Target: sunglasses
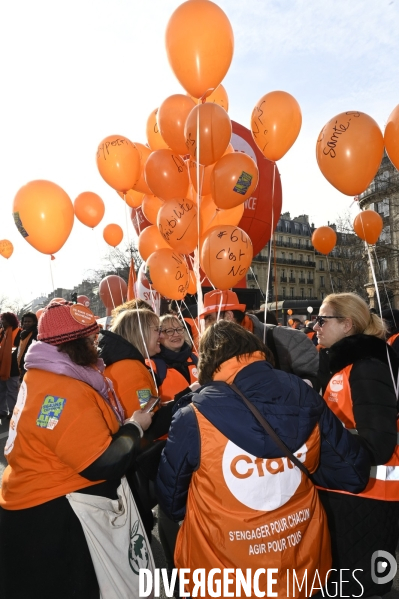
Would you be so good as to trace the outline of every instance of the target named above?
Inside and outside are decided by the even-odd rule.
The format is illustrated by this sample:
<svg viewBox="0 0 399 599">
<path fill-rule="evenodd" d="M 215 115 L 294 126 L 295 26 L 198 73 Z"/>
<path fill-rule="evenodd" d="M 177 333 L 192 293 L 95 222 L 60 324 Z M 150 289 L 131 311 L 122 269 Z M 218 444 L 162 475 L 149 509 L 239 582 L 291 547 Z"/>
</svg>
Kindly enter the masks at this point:
<svg viewBox="0 0 399 599">
<path fill-rule="evenodd" d="M 324 325 L 327 319 L 341 319 L 346 317 L 338 316 L 316 316 L 315 321 L 315 323 L 319 325 L 321 328 Z"/>
</svg>

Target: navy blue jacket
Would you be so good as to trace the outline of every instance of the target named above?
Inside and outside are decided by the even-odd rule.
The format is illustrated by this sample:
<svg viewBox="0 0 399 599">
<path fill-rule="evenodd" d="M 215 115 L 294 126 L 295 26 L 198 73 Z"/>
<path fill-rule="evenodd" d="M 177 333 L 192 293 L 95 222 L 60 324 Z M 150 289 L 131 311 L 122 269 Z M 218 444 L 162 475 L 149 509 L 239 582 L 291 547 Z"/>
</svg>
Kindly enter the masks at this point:
<svg viewBox="0 0 399 599">
<path fill-rule="evenodd" d="M 344 429 L 341 423 L 329 409 L 320 395 L 295 375 L 276 370 L 266 361 L 258 361 L 247 366 L 238 373 L 234 381 L 243 394 L 253 403 L 292 452 L 298 450 L 307 440 L 315 426 L 319 425 L 321 441 L 320 465 L 312 477 L 314 483 L 323 487 L 357 493 L 364 489 L 368 481 L 370 469 L 370 463 L 367 451 L 362 447 L 357 438 Z M 166 446 L 162 455 L 156 484 L 159 503 L 166 514 L 176 521 L 184 519 L 188 490 L 193 472 L 200 466 L 200 435 L 196 416 L 188 404 L 192 401 L 198 411 L 232 442 L 252 455 L 264 458 L 282 457 L 282 451 L 268 435 L 236 393 L 225 382 L 212 382 L 202 387 L 199 391 L 183 398 L 180 402 L 187 404 L 177 410 L 173 418 Z"/>
</svg>

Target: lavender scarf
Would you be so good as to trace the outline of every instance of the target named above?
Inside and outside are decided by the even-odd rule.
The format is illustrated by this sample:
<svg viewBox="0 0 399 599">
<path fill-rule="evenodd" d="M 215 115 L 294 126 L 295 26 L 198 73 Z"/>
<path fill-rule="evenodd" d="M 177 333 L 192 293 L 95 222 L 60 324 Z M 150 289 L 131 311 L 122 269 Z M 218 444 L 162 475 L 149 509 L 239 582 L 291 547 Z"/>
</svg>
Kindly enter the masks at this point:
<svg viewBox="0 0 399 599">
<path fill-rule="evenodd" d="M 58 351 L 57 347 L 40 341 L 33 341 L 26 354 L 24 366 L 26 370 L 33 369 L 38 369 L 69 377 L 86 383 L 96 390 L 113 409 L 120 423 L 124 421 L 124 411 L 116 395 L 111 381 L 102 374 L 105 368 L 102 358 L 97 360 L 97 370 L 92 367 L 80 366 L 71 361 L 70 357 L 66 353 Z M 115 406 L 110 403 L 109 392 L 110 390 L 115 400 Z"/>
</svg>

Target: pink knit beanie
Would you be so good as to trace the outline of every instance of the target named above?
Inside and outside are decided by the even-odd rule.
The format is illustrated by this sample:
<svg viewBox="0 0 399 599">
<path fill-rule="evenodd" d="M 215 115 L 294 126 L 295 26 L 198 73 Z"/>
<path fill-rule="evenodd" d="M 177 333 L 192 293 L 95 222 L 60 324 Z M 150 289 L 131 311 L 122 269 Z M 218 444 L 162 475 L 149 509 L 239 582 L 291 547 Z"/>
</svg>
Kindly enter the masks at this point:
<svg viewBox="0 0 399 599">
<path fill-rule="evenodd" d="M 94 315 L 91 310 L 82 305 L 68 302 L 62 303 L 58 302 L 52 302 L 46 307 L 39 320 L 38 329 L 38 340 L 55 346 L 63 343 L 90 336 L 99 332 L 99 328 Z"/>
</svg>

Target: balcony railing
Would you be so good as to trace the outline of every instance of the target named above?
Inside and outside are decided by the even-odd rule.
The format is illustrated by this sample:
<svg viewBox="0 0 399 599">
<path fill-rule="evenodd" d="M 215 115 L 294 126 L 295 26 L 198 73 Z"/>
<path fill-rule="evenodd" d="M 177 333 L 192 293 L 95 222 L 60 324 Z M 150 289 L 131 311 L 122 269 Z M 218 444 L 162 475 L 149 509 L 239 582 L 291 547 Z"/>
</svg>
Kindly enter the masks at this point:
<svg viewBox="0 0 399 599">
<path fill-rule="evenodd" d="M 287 277 L 280 277 L 280 282 L 282 282 L 286 283 L 287 281 Z"/>
<path fill-rule="evenodd" d="M 306 283 L 306 279 L 304 278 L 299 278 L 298 280 L 299 284 L 304 284 Z"/>
<path fill-rule="evenodd" d="M 295 283 L 296 279 L 294 277 L 290 277 L 289 279 L 289 283 Z"/>
</svg>

